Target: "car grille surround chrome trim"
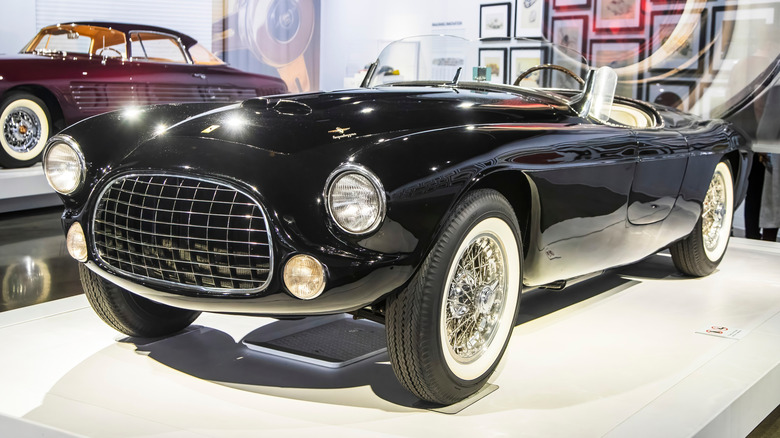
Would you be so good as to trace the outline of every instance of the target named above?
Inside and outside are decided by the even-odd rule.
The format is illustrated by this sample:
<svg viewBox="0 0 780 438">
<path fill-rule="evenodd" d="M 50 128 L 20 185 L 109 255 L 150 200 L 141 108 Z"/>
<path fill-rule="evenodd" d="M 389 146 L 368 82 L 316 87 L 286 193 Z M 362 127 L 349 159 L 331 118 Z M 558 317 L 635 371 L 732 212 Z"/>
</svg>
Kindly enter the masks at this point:
<svg viewBox="0 0 780 438">
<path fill-rule="evenodd" d="M 148 283 L 170 287 L 177 292 L 224 296 L 234 295 L 243 296 L 251 295 L 265 290 L 272 280 L 274 267 L 273 244 L 268 217 L 262 204 L 253 196 L 231 183 L 214 179 L 175 173 L 123 173 L 106 183 L 95 202 L 90 226 L 91 246 L 96 261 L 124 277 Z"/>
</svg>

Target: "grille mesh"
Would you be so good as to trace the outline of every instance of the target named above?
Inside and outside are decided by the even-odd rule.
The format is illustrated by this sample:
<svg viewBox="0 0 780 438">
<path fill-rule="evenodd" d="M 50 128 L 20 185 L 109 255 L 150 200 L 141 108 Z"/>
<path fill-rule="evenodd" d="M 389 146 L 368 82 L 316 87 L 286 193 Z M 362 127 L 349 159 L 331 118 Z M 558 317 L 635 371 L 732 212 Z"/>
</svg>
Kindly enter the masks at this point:
<svg viewBox="0 0 780 438">
<path fill-rule="evenodd" d="M 133 175 L 122 177 L 112 182 L 103 193 L 97 205 L 93 221 L 93 235 L 98 257 L 105 263 L 122 273 L 149 280 L 175 283 L 182 287 L 224 293 L 263 289 L 270 279 L 272 260 L 267 222 L 263 211 L 255 201 L 241 192 L 224 184 L 187 177 L 166 175 Z"/>
</svg>

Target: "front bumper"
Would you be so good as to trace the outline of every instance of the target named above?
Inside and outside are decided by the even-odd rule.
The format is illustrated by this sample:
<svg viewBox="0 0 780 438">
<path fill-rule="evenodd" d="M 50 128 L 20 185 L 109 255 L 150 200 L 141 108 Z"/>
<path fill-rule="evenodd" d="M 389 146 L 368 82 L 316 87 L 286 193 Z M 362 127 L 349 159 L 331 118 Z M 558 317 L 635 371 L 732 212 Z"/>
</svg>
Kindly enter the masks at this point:
<svg viewBox="0 0 780 438">
<path fill-rule="evenodd" d="M 413 266 L 391 266 L 378 268 L 355 282 L 334 287 L 328 290 L 319 297 L 312 300 L 301 300 L 281 291 L 258 297 L 214 296 L 205 297 L 181 295 L 151 288 L 122 278 L 106 271 L 93 262 L 89 261 L 85 264 L 90 270 L 106 280 L 130 292 L 159 303 L 174 307 L 200 311 L 220 313 L 247 314 L 262 316 L 307 316 L 332 314 L 353 311 L 369 305 L 379 300 L 384 296 L 403 285 L 413 275 Z"/>
</svg>

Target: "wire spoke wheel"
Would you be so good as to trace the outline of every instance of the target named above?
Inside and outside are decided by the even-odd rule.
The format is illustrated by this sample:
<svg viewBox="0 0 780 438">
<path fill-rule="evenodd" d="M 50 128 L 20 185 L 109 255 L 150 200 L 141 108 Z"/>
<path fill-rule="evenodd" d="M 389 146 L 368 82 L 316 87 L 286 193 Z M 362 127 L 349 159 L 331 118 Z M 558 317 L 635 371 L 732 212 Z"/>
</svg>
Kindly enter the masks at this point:
<svg viewBox="0 0 780 438">
<path fill-rule="evenodd" d="M 457 263 L 457 269 L 449 284 L 444 319 L 449 351 L 460 363 L 470 363 L 478 357 L 495 337 L 498 320 L 505 307 L 506 275 L 506 252 L 493 235 L 485 234 L 477 237 L 469 244 Z"/>
<path fill-rule="evenodd" d="M 469 193 L 456 207 L 443 232 L 406 289 L 388 298 L 386 309 L 386 327 L 388 339 L 388 354 L 395 373 L 401 383 L 421 399 L 440 404 L 452 404 L 467 398 L 484 386 L 497 367 L 511 336 L 522 288 L 522 243 L 515 213 L 507 199 L 494 190 L 483 189 Z"/>
<path fill-rule="evenodd" d="M 675 266 L 682 272 L 688 275 L 700 277 L 714 272 L 724 255 L 729 241 L 734 211 L 733 181 L 730 166 L 727 161 L 721 161 L 716 165 L 713 175 L 702 203 L 702 212 L 698 221 L 689 235 L 683 239 L 671 245 L 669 249 Z"/>
</svg>

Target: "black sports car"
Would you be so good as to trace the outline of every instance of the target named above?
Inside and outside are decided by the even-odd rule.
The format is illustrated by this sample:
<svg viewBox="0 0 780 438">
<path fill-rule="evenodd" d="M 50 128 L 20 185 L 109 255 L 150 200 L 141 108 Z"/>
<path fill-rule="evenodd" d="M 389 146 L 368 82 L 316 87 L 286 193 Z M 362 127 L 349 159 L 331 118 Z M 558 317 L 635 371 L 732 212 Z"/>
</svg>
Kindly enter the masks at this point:
<svg viewBox="0 0 780 438">
<path fill-rule="evenodd" d="M 80 261 L 83 287 L 95 311 L 112 327 L 130 336 L 163 336 L 185 329 L 202 311 L 287 317 L 347 312 L 386 323 L 389 355 L 398 379 L 419 398 L 446 405 L 463 399 L 483 386 L 499 362 L 514 326 L 522 289 L 541 286 L 561 288 L 573 278 L 639 260 L 668 247 L 676 266 L 687 275 L 702 276 L 713 272 L 726 251 L 734 208 L 743 197 L 751 155 L 745 138 L 727 122 L 703 120 L 672 109 L 614 96 L 617 75 L 608 67 L 590 71 L 581 60 L 552 48 L 557 64 L 528 69 L 511 85 L 490 83 L 491 69 L 476 64 L 476 48 L 456 37 L 420 37 L 391 44 L 371 67 L 360 89 L 251 99 L 237 104 L 172 104 L 100 115 L 71 126 L 50 140 L 45 156 L 46 177 L 65 203 L 63 223 L 71 256 Z"/>
</svg>

